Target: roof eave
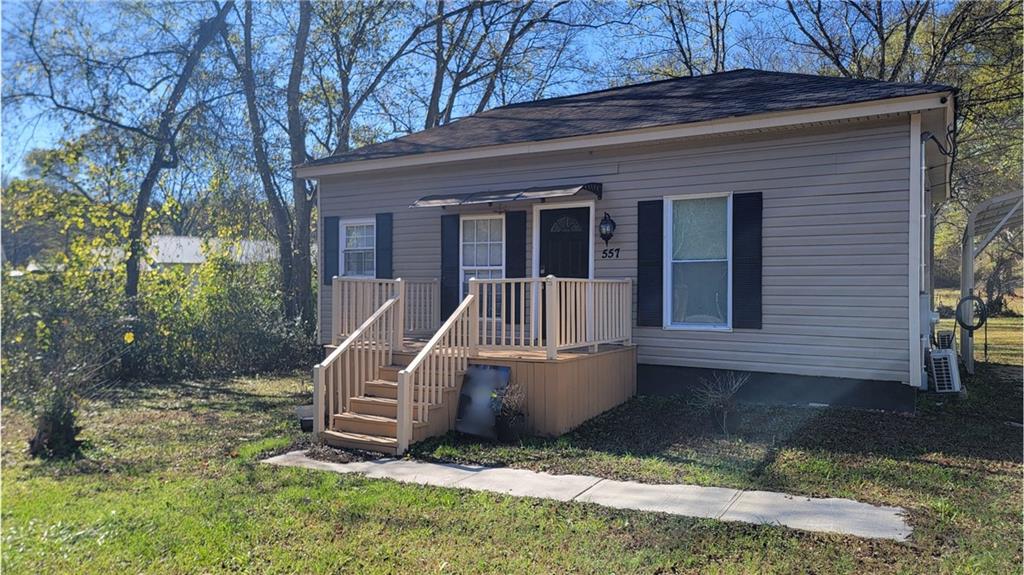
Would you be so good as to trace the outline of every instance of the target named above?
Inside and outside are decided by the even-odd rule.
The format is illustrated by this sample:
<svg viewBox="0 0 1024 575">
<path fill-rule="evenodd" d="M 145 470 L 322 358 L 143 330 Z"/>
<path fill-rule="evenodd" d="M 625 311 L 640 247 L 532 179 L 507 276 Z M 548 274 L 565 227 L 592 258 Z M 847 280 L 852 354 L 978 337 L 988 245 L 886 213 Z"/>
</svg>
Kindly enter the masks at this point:
<svg viewBox="0 0 1024 575">
<path fill-rule="evenodd" d="M 947 108 L 954 93 L 949 90 L 925 94 L 857 103 L 724 118 L 706 121 L 519 143 L 472 148 L 321 165 L 300 165 L 293 168 L 296 178 L 313 179 L 328 176 L 483 159 L 564 151 L 582 148 L 593 148 L 653 142 L 750 130 L 776 128 L 811 123 L 847 120 L 860 117 L 921 111 L 938 108 Z"/>
</svg>

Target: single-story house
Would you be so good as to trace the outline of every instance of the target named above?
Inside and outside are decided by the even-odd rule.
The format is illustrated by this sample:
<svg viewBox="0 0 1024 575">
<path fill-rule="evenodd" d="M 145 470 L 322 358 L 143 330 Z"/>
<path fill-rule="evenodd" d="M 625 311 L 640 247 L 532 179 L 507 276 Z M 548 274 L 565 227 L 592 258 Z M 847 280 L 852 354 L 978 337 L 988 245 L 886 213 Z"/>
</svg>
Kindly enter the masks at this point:
<svg viewBox="0 0 1024 575">
<path fill-rule="evenodd" d="M 144 271 L 166 268 L 182 268 L 188 270 L 205 262 L 209 253 L 223 253 L 236 264 L 245 265 L 276 261 L 278 254 L 277 246 L 274 242 L 265 240 L 232 240 L 217 238 L 205 238 L 194 236 L 164 235 L 154 235 L 147 241 L 146 254 L 139 266 Z M 101 257 L 106 263 L 102 264 L 105 270 L 119 267 L 128 253 L 122 248 L 109 248 L 100 253 Z"/>
<path fill-rule="evenodd" d="M 768 382 L 800 381 L 806 389 L 826 389 L 851 381 L 871 383 L 866 390 L 905 390 L 925 386 L 924 358 L 931 340 L 931 206 L 948 198 L 950 161 L 942 147 L 954 116 L 955 92 L 949 87 L 746 70 L 667 80 L 499 107 L 432 129 L 309 162 L 295 168 L 297 177 L 318 180 L 322 284 L 319 297 L 320 337 L 329 355 L 315 370 L 316 433 L 336 444 L 401 452 L 409 443 L 451 427 L 459 380 L 468 363 L 509 366 L 513 382 L 525 388 L 527 426 L 537 434 L 559 434 L 632 396 L 639 385 L 684 386 L 712 370 L 740 370 Z"/>
</svg>

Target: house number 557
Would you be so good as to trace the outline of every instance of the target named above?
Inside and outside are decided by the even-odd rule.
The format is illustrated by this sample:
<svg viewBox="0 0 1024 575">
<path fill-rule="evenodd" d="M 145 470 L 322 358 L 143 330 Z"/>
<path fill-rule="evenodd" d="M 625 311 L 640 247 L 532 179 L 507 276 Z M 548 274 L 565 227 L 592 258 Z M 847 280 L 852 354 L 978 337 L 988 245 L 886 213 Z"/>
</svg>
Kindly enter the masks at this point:
<svg viewBox="0 0 1024 575">
<path fill-rule="evenodd" d="M 609 249 L 602 249 L 602 259 L 618 259 L 620 254 L 620 248 L 613 248 Z"/>
</svg>

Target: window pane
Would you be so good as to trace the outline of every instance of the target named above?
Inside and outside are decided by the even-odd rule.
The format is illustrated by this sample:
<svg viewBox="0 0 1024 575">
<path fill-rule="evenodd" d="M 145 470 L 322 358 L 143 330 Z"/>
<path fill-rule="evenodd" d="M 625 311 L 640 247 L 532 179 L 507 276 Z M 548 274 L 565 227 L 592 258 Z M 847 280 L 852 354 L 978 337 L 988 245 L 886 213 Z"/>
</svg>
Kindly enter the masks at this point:
<svg viewBox="0 0 1024 575">
<path fill-rule="evenodd" d="M 474 246 L 476 254 L 476 265 L 480 265 L 484 266 L 488 265 L 488 249 L 487 244 L 478 244 Z"/>
<path fill-rule="evenodd" d="M 726 259 L 727 255 L 727 223 L 728 213 L 726 197 L 717 197 L 673 201 L 672 243 L 673 247 L 672 260 Z"/>
<path fill-rule="evenodd" d="M 502 219 L 492 219 L 488 220 L 489 224 L 489 231 L 490 229 L 489 237 L 490 241 L 495 242 L 500 242 L 502 238 L 502 234 L 501 230 L 502 226 Z"/>
<path fill-rule="evenodd" d="M 463 228 L 463 242 L 471 242 L 475 241 L 476 237 L 476 228 L 474 220 L 463 220 L 462 224 Z"/>
<path fill-rule="evenodd" d="M 489 245 L 489 265 L 496 266 L 502 266 L 502 247 L 500 243 L 493 243 Z"/>
<path fill-rule="evenodd" d="M 350 276 L 368 276 L 373 275 L 373 250 L 346 250 L 344 254 L 344 266 L 343 275 Z"/>
<path fill-rule="evenodd" d="M 728 289 L 728 262 L 712 262 L 672 263 L 672 323 L 709 324 L 719 324 L 724 325 L 728 323 L 727 313 L 729 296 Z"/>
<path fill-rule="evenodd" d="M 374 243 L 374 226 L 368 225 L 348 225 L 344 226 L 345 240 L 345 248 L 372 248 Z"/>
<path fill-rule="evenodd" d="M 477 265 L 475 248 L 473 244 L 465 244 L 464 242 L 462 251 L 463 253 L 463 266 L 470 266 Z"/>
</svg>

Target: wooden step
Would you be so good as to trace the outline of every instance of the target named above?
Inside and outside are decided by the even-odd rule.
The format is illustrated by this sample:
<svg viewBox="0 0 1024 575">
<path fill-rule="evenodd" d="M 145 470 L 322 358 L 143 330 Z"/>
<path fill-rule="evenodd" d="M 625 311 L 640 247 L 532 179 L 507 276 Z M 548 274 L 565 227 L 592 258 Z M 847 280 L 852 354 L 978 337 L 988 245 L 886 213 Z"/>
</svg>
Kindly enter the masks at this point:
<svg viewBox="0 0 1024 575">
<path fill-rule="evenodd" d="M 388 366 L 381 366 L 378 370 L 378 379 L 389 382 L 397 382 L 398 378 L 398 372 L 405 367 L 392 364 Z"/>
<path fill-rule="evenodd" d="M 396 382 L 384 380 L 374 380 L 366 382 L 364 389 L 365 396 L 373 397 L 393 399 L 397 398 L 398 387 Z"/>
<path fill-rule="evenodd" d="M 391 418 L 397 417 L 397 399 L 391 398 L 371 397 L 364 396 L 351 398 L 349 407 L 350 411 L 357 414 L 381 416 Z M 397 383 L 396 386 L 396 395 L 397 393 Z"/>
<path fill-rule="evenodd" d="M 339 431 L 392 438 L 397 437 L 397 418 L 347 412 L 334 415 L 332 428 Z"/>
<path fill-rule="evenodd" d="M 418 352 L 404 351 L 406 352 L 392 351 L 392 364 L 398 366 L 405 367 L 415 358 Z"/>
<path fill-rule="evenodd" d="M 393 455 L 397 453 L 397 439 L 390 437 L 386 437 L 347 432 L 325 430 L 322 434 L 323 440 L 330 446 L 351 449 L 355 449 L 378 452 Z"/>
</svg>

